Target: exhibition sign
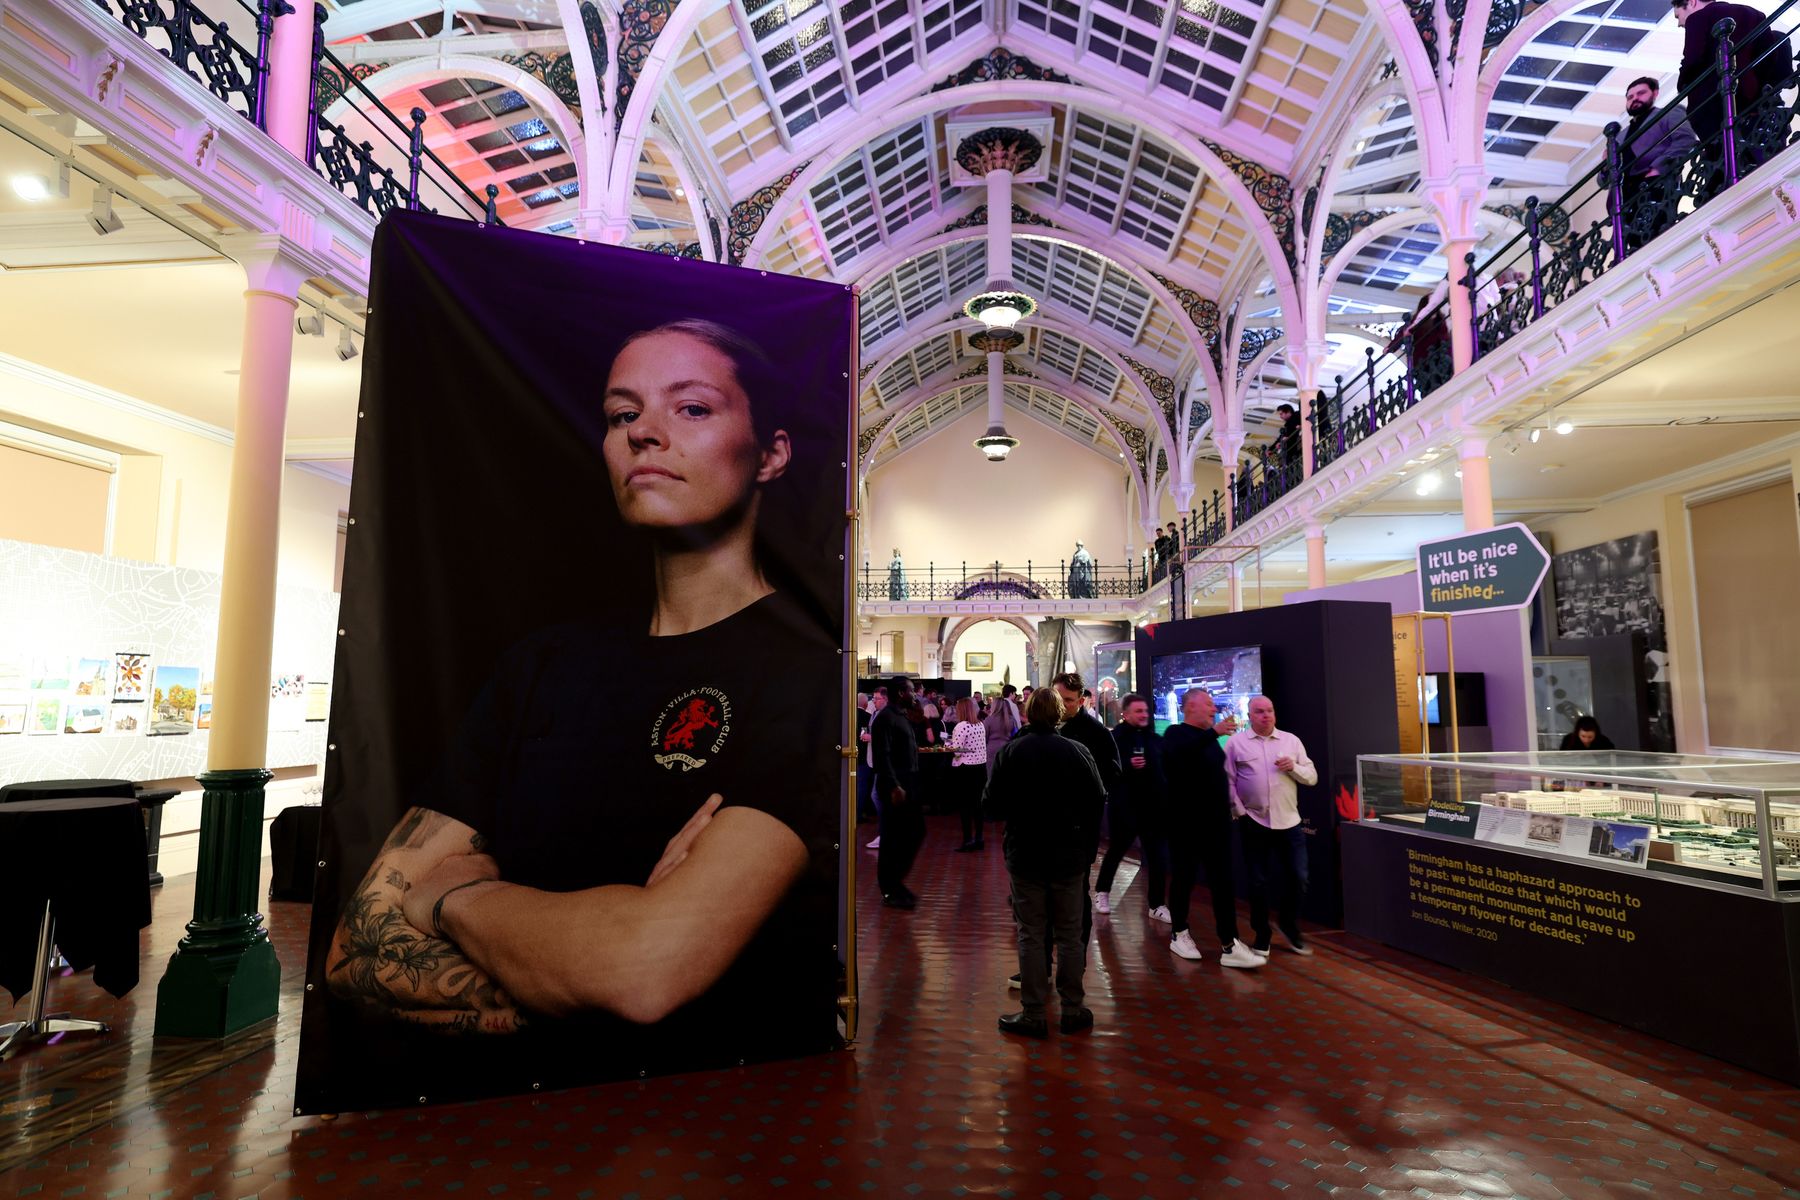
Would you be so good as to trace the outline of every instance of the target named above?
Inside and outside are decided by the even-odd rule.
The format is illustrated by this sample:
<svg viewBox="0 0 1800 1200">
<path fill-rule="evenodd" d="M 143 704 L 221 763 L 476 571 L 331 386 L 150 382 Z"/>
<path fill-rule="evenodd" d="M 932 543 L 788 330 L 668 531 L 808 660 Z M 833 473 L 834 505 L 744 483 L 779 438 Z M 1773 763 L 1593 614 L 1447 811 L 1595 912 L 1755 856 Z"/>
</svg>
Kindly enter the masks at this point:
<svg viewBox="0 0 1800 1200">
<path fill-rule="evenodd" d="M 1549 557 L 1523 524 L 1510 524 L 1419 544 L 1417 562 L 1422 611 L 1455 614 L 1520 609 L 1531 602 L 1549 566 Z"/>
<path fill-rule="evenodd" d="M 1427 837 L 1393 826 L 1361 821 L 1341 829 L 1346 930 L 1586 1011 L 1792 1083 L 1800 1083 L 1800 1027 L 1796 1023 L 1795 947 L 1800 947 L 1800 916 L 1793 905 L 1764 897 L 1749 888 L 1696 887 L 1684 879 L 1610 867 L 1572 858 L 1533 856 L 1481 841 Z M 1705 942 L 1707 970 L 1689 969 L 1697 938 Z"/>
<path fill-rule="evenodd" d="M 848 511 L 853 506 L 856 298 L 845 286 L 405 212 L 384 219 L 376 238 L 303 1021 L 296 1110 L 331 1112 L 511 1093 L 796 1055 L 841 1047 L 838 907 L 845 769 Z"/>
</svg>

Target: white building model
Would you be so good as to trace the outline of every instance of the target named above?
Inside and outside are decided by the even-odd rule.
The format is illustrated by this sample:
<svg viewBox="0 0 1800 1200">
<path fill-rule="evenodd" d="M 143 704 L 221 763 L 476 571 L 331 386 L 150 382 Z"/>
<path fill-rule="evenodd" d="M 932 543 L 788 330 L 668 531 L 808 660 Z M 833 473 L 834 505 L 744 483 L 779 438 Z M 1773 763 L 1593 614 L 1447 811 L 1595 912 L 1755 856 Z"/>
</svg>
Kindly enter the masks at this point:
<svg viewBox="0 0 1800 1200">
<path fill-rule="evenodd" d="M 1595 818 L 1615 818 L 1654 825 L 1661 840 L 1679 844 L 1683 862 L 1708 861 L 1734 867 L 1761 867 L 1755 803 L 1747 798 L 1673 795 L 1642 791 L 1583 788 L 1562 791 L 1523 790 L 1482 793 L 1481 803 L 1528 811 Z M 1769 824 L 1778 866 L 1793 866 L 1800 857 L 1800 805 L 1769 803 Z"/>
</svg>

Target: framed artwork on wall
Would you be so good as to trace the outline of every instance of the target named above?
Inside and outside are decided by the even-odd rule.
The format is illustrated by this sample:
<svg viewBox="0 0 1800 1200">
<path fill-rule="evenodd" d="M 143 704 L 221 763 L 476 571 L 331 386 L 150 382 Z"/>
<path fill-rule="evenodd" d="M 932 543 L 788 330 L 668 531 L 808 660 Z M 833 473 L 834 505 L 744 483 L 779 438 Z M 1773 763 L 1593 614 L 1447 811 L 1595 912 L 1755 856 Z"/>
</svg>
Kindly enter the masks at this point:
<svg viewBox="0 0 1800 1200">
<path fill-rule="evenodd" d="M 993 670 L 994 661 L 992 652 L 965 652 L 965 670 L 973 672 L 978 671 L 989 671 Z"/>
</svg>

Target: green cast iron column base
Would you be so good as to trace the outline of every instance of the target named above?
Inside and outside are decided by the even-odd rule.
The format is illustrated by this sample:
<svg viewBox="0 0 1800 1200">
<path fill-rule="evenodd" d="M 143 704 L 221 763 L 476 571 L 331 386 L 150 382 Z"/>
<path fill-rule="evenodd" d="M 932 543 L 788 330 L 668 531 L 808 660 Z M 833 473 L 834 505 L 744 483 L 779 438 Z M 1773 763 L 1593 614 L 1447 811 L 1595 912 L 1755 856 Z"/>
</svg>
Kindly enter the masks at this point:
<svg viewBox="0 0 1800 1200">
<path fill-rule="evenodd" d="M 155 1033 L 160 1036 L 219 1038 L 276 1015 L 278 1007 L 280 967 L 257 908 L 265 786 L 273 774 L 263 769 L 210 771 L 197 777 L 204 790 L 194 914 L 158 988 Z"/>
</svg>

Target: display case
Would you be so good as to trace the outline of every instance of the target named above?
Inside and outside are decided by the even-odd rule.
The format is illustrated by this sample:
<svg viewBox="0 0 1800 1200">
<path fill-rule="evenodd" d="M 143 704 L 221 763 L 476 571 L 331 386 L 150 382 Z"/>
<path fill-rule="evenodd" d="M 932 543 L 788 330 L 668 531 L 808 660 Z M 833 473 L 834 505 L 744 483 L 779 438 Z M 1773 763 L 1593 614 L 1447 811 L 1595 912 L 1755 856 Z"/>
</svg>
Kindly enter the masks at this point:
<svg viewBox="0 0 1800 1200">
<path fill-rule="evenodd" d="M 1780 1078 L 1800 1084 L 1800 762 L 1624 750 L 1362 756 L 1358 761 L 1358 796 L 1339 832 L 1346 929 Z"/>
<path fill-rule="evenodd" d="M 1359 759 L 1359 786 L 1364 818 L 1509 848 L 1524 853 L 1569 858 L 1612 869 L 1653 872 L 1800 900 L 1800 763 L 1700 755 L 1590 750 L 1404 756 L 1365 756 Z"/>
<path fill-rule="evenodd" d="M 1094 650 L 1093 686 L 1100 716 L 1107 729 L 1117 726 L 1120 715 L 1120 700 L 1131 691 L 1134 674 L 1134 642 L 1096 643 Z"/>
</svg>

